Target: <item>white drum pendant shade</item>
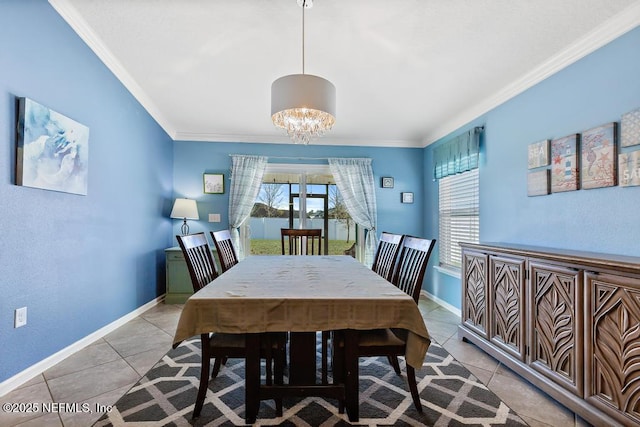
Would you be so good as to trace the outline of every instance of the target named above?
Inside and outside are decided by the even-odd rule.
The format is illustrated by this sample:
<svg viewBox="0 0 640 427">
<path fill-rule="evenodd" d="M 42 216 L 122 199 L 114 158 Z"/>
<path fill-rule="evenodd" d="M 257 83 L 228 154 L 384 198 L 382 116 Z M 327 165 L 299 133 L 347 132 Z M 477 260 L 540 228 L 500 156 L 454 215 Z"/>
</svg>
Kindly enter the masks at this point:
<svg viewBox="0 0 640 427">
<path fill-rule="evenodd" d="M 313 109 L 326 112 L 335 117 L 336 91 L 335 87 L 330 81 L 318 76 L 307 74 L 293 74 L 279 78 L 272 83 L 271 111 L 272 115 L 284 110 L 299 108 Z"/>
<path fill-rule="evenodd" d="M 332 128 L 335 121 L 336 91 L 334 86 L 330 81 L 318 76 L 306 74 L 294 74 L 281 77 L 273 82 L 271 90 L 271 108 L 272 120 L 275 126 L 285 129 L 294 142 L 308 144 L 312 138 L 320 136 Z"/>
</svg>

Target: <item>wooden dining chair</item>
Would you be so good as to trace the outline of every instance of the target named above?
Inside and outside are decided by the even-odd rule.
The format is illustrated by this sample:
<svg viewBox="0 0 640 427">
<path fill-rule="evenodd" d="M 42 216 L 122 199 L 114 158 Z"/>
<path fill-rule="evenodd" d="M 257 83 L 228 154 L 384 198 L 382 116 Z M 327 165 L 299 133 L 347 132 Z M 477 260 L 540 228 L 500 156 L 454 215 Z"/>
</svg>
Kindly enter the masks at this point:
<svg viewBox="0 0 640 427">
<path fill-rule="evenodd" d="M 299 229 L 281 228 L 281 243 L 282 255 L 322 255 L 322 229 Z M 321 344 L 321 380 L 323 384 L 328 384 L 328 354 L 329 342 L 331 335 L 330 331 L 322 331 Z"/>
<path fill-rule="evenodd" d="M 322 255 L 321 248 L 322 250 L 322 229 L 297 229 L 281 228 L 281 237 L 282 255 Z"/>
<path fill-rule="evenodd" d="M 405 236 L 401 247 L 398 261 L 392 277 L 392 283 L 411 296 L 417 304 L 427 265 L 435 244 L 436 240 L 431 240 L 409 236 Z M 394 360 L 394 370 L 400 375 L 400 368 L 397 360 L 397 356 L 404 356 L 406 352 L 407 331 L 403 329 L 378 329 L 374 330 L 358 331 L 358 338 L 357 353 L 358 357 L 375 357 L 386 356 L 390 361 Z M 422 413 L 422 407 L 415 377 L 415 369 L 409 365 L 405 363 L 407 380 L 414 404 L 418 411 Z M 339 333 L 335 333 L 333 342 L 342 347 L 344 346 L 344 337 Z"/>
<path fill-rule="evenodd" d="M 374 257 L 372 266 L 372 270 L 391 282 L 398 256 L 405 235 L 400 234 L 395 234 L 382 231 Z"/>
<path fill-rule="evenodd" d="M 218 254 L 221 269 L 223 273 L 238 263 L 238 258 L 231 237 L 230 230 L 220 230 L 222 231 L 210 232 L 210 233 Z"/>
<path fill-rule="evenodd" d="M 201 352 L 202 350 L 200 381 L 193 414 L 194 419 L 200 415 L 208 387 L 210 366 L 210 359 L 214 359 L 214 365 L 211 378 L 215 378 L 219 371 L 221 364 L 229 358 L 246 358 L 246 334 L 212 333 L 210 334 L 201 334 Z M 195 293 L 215 280 L 218 276 L 212 253 L 205 234 L 201 232 L 176 237 L 184 255 L 190 276 L 194 292 Z M 283 384 L 283 373 L 286 356 L 286 333 L 266 333 L 261 336 L 261 357 L 266 359 L 266 383 L 270 386 L 275 375 L 275 384 Z M 282 411 L 282 399 L 276 399 L 276 412 L 281 415 Z M 272 362 L 274 366 L 272 371 Z"/>
</svg>

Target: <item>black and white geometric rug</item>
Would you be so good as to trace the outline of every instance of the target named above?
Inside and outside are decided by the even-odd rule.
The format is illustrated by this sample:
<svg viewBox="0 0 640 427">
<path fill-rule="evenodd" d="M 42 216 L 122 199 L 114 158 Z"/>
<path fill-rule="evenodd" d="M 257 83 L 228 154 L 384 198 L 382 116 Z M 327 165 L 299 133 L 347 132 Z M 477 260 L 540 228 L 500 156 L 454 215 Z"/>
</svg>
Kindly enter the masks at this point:
<svg viewBox="0 0 640 427">
<path fill-rule="evenodd" d="M 437 343 L 432 341 L 422 368 L 415 371 L 423 407 L 423 414 L 418 413 L 413 404 L 404 373 L 403 359 L 400 359 L 403 375 L 398 377 L 385 358 L 360 358 L 360 421 L 356 424 L 350 423 L 346 414 L 338 414 L 337 401 L 319 398 L 284 399 L 283 417 L 275 417 L 275 406 L 273 400 L 261 402 L 256 426 L 346 426 L 351 425 L 384 426 L 528 426 L 518 416 Z M 244 360 L 230 359 L 214 380 L 210 381 L 208 393 L 199 419 L 192 421 L 191 417 L 199 383 L 200 359 L 199 338 L 182 343 L 177 349 L 168 352 L 131 390 L 116 403 L 113 409 L 99 420 L 94 426 L 233 426 L 244 425 Z"/>
</svg>

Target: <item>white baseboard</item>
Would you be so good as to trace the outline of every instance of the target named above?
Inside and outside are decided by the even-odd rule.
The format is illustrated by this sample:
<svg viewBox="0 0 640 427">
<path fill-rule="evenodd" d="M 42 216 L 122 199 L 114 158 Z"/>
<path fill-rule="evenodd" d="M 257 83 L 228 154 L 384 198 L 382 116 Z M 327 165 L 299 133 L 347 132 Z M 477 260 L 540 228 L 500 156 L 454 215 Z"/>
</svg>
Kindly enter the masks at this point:
<svg viewBox="0 0 640 427">
<path fill-rule="evenodd" d="M 429 293 L 424 290 L 421 290 L 421 294 L 427 298 L 432 300 L 444 308 L 460 317 L 461 315 L 461 310 L 445 301 Z"/>
<path fill-rule="evenodd" d="M 0 383 L 0 397 L 1 397 L 37 376 L 83 348 L 103 337 L 160 303 L 164 300 L 165 296 L 164 294 L 120 318 L 81 339 L 48 357 L 24 370 L 10 378 Z"/>
</svg>

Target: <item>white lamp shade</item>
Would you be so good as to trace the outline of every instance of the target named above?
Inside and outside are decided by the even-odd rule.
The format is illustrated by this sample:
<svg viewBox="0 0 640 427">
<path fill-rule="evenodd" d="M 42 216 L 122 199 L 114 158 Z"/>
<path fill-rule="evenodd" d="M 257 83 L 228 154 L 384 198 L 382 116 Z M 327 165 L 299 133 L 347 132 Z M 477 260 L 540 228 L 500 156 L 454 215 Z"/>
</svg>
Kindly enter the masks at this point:
<svg viewBox="0 0 640 427">
<path fill-rule="evenodd" d="M 271 112 L 272 116 L 278 112 L 291 109 L 302 108 L 310 109 L 327 112 L 335 118 L 336 114 L 336 90 L 334 85 L 330 81 L 318 76 L 306 74 L 294 74 L 281 77 L 272 83 L 271 92 Z"/>
<path fill-rule="evenodd" d="M 177 198 L 174 203 L 170 216 L 172 218 L 199 220 L 199 216 L 195 200 L 181 198 Z"/>
</svg>

